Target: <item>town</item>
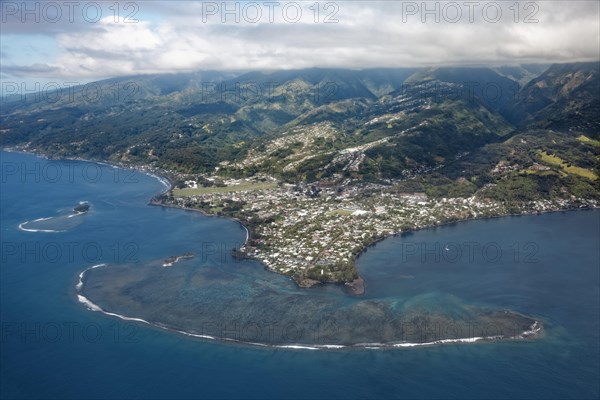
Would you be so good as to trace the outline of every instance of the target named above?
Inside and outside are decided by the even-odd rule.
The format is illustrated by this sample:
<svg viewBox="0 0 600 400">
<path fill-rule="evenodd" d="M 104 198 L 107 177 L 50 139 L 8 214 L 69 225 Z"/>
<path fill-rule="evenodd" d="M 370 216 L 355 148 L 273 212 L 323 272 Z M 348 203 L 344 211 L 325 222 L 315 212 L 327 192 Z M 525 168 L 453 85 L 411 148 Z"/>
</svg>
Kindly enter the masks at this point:
<svg viewBox="0 0 600 400">
<path fill-rule="evenodd" d="M 355 265 L 355 258 L 368 246 L 386 237 L 404 232 L 467 219 L 496 217 L 512 214 L 538 213 L 575 208 L 598 207 L 597 200 L 579 198 L 542 200 L 518 203 L 505 203 L 485 198 L 480 195 L 466 198 L 430 198 L 424 193 L 399 193 L 394 187 L 370 183 L 351 183 L 332 185 L 328 182 L 285 184 L 263 173 L 250 178 L 223 180 L 218 186 L 202 187 L 194 180 L 185 181 L 184 188 L 171 190 L 154 199 L 152 203 L 198 210 L 208 214 L 235 218 L 248 228 L 248 236 L 245 244 L 234 252 L 235 256 L 260 260 L 269 270 L 291 276 L 301 286 L 311 286 L 321 282 L 350 283 L 359 277 Z M 214 182 L 223 178 L 205 175 L 203 182 Z"/>
</svg>

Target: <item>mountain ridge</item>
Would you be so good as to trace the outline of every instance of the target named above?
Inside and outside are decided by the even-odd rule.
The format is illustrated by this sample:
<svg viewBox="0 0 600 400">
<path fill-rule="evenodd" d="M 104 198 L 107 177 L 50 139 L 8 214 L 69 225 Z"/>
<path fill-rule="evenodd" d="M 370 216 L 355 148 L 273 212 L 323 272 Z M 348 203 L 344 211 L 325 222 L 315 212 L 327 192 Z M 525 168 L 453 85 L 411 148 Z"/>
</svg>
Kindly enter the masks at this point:
<svg viewBox="0 0 600 400">
<path fill-rule="evenodd" d="M 571 130 L 597 140 L 600 110 L 598 98 L 598 62 L 584 63 L 498 67 L 375 68 L 359 70 L 313 68 L 297 70 L 234 72 L 202 71 L 189 73 L 148 75 L 114 78 L 74 88 L 68 99 L 65 95 L 57 101 L 15 101 L 3 103 L 1 129 L 2 146 L 28 146 L 56 156 L 81 156 L 119 162 L 148 164 L 184 172 L 211 172 L 225 162 L 235 165 L 243 162 L 248 153 L 260 148 L 265 141 L 273 140 L 294 128 L 309 130 L 311 125 L 325 123 L 336 131 L 334 148 L 368 146 L 366 162 L 359 163 L 358 177 L 362 179 L 401 178 L 403 170 L 433 168 L 445 160 L 500 140 L 503 136 L 533 128 Z M 290 161 L 294 148 L 274 155 L 273 163 L 261 167 L 277 170 L 276 165 Z M 299 174 L 300 179 L 319 179 L 319 170 L 332 162 L 326 158 L 308 174 Z M 331 139 L 323 138 L 309 150 L 328 154 L 332 145 Z M 371 173 L 379 156 L 388 159 L 387 167 Z M 84 89 L 99 88 L 100 94 L 93 98 Z M 229 168 L 220 169 L 236 175 L 249 173 Z"/>
</svg>

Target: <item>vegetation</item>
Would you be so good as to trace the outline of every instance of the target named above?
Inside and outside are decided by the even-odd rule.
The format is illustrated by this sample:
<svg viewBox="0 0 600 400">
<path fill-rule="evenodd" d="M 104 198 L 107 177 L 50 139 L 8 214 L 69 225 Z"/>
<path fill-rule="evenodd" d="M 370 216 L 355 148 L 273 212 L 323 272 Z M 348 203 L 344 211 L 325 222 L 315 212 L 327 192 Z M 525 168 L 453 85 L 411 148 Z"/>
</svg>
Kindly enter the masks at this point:
<svg viewBox="0 0 600 400">
<path fill-rule="evenodd" d="M 225 187 L 223 180 L 248 178 L 265 174 L 287 183 L 305 182 L 340 186 L 370 183 L 387 185 L 403 192 L 421 192 L 432 198 L 480 196 L 503 200 L 577 196 L 598 196 L 598 167 L 600 147 L 600 84 L 598 63 L 573 63 L 547 67 L 524 66 L 517 68 L 443 68 L 351 71 L 334 69 L 316 69 L 241 74 L 206 72 L 166 75 L 150 75 L 114 79 L 96 83 L 101 95 L 91 100 L 84 87 L 74 88 L 72 96 L 32 96 L 2 103 L 1 146 L 14 146 L 58 157 L 82 157 L 135 165 L 150 165 L 184 178 L 176 182 L 176 196 L 191 196 L 214 192 L 270 189 L 275 183 L 257 183 Z M 491 84 L 500 89 L 500 95 L 491 100 L 484 89 Z M 195 180 L 199 187 L 192 190 L 184 181 Z M 250 96 L 249 88 L 266 89 Z M 215 175 L 217 180 L 207 181 L 206 175 Z M 236 88 L 222 93 L 218 87 Z"/>
<path fill-rule="evenodd" d="M 600 199 L 600 72 L 599 63 L 574 63 L 540 68 L 529 66 L 514 68 L 442 68 L 352 71 L 333 69 L 315 69 L 242 74 L 204 73 L 141 76 L 97 82 L 103 94 L 91 102 L 83 88 L 75 88 L 73 97 L 51 102 L 40 99 L 3 103 L 0 133 L 2 144 L 59 157 L 81 157 L 156 168 L 172 177 L 175 189 L 154 198 L 155 203 L 198 209 L 208 213 L 238 218 L 249 228 L 249 242 L 233 256 L 258 258 L 268 269 L 291 276 L 304 286 L 317 282 L 350 282 L 358 276 L 353 259 L 370 244 L 390 234 L 465 219 L 583 207 L 597 207 Z M 136 87 L 115 97 L 111 87 Z M 490 84 L 500 91 L 493 99 L 485 93 Z M 247 96 L 258 87 L 264 92 Z M 213 84 L 208 92 L 204 83 Z"/>
<path fill-rule="evenodd" d="M 560 167 L 563 170 L 569 173 L 581 176 L 595 181 L 599 177 L 591 170 L 575 166 L 567 162 L 559 157 L 555 155 L 549 154 L 546 152 L 541 152 L 541 158 L 543 162 Z"/>
<path fill-rule="evenodd" d="M 205 187 L 191 188 L 177 189 L 173 190 L 174 196 L 181 197 L 187 197 L 209 193 L 221 193 L 245 191 L 262 190 L 275 188 L 277 184 L 273 182 L 245 182 L 237 185 L 218 187 Z"/>
</svg>

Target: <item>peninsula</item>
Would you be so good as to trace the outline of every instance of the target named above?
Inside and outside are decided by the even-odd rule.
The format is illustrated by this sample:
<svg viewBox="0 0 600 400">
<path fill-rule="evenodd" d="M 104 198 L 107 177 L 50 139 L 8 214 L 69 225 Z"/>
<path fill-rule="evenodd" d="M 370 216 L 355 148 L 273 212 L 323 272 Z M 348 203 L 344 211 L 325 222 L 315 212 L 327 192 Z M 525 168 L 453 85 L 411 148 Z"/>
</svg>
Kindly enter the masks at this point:
<svg viewBox="0 0 600 400">
<path fill-rule="evenodd" d="M 321 283 L 346 283 L 353 294 L 362 294 L 363 288 L 355 264 L 356 257 L 370 245 L 386 237 L 400 233 L 468 219 L 499 217 L 514 214 L 525 214 L 598 207 L 598 200 L 572 197 L 506 203 L 481 196 L 431 198 L 424 193 L 405 193 L 390 185 L 373 184 L 333 185 L 327 182 L 287 184 L 265 175 L 259 175 L 251 179 L 226 179 L 220 187 L 192 187 L 171 190 L 152 199 L 152 204 L 199 210 L 207 214 L 236 218 L 249 229 L 248 239 L 240 249 L 233 249 L 235 256 L 260 260 L 270 271 L 291 276 L 302 288 Z M 206 176 L 207 181 L 217 181 L 220 177 Z M 196 183 L 188 180 L 190 187 Z"/>
</svg>

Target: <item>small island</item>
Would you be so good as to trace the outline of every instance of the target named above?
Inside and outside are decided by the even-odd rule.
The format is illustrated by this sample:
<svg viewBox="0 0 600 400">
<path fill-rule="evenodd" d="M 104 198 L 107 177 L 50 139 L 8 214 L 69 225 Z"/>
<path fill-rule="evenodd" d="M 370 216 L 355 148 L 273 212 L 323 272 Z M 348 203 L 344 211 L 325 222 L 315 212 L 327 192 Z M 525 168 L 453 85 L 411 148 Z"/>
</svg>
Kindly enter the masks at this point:
<svg viewBox="0 0 600 400">
<path fill-rule="evenodd" d="M 175 256 L 171 256 L 164 260 L 163 264 L 161 265 L 164 267 L 170 267 L 181 260 L 194 258 L 194 254 L 189 252 L 183 253 L 185 254 Z"/>
<path fill-rule="evenodd" d="M 83 202 L 73 208 L 73 211 L 79 214 L 82 214 L 88 212 L 90 208 L 90 204 L 86 202 Z"/>
</svg>

